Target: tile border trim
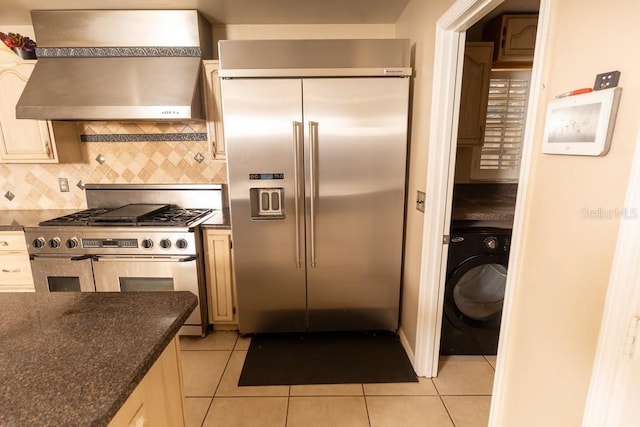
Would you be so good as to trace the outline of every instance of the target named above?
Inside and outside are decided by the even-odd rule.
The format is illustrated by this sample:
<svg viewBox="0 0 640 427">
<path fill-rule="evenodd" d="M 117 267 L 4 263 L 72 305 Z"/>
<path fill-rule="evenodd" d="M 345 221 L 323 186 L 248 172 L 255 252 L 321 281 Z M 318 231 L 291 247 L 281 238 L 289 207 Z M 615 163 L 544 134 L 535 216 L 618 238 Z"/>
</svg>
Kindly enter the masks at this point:
<svg viewBox="0 0 640 427">
<path fill-rule="evenodd" d="M 208 139 L 207 133 L 153 133 L 151 134 L 104 134 L 92 135 L 84 134 L 80 135 L 81 142 L 146 142 L 163 141 L 167 142 L 176 141 L 207 141 Z"/>
</svg>

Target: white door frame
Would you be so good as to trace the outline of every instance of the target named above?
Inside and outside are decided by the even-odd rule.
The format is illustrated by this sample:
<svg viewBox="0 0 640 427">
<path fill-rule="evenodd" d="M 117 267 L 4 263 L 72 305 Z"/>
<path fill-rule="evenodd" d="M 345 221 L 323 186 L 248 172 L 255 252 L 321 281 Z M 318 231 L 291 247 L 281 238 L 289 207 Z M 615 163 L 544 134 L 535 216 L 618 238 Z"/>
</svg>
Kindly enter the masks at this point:
<svg viewBox="0 0 640 427">
<path fill-rule="evenodd" d="M 629 384 L 630 373 L 632 369 L 638 369 L 640 362 L 640 354 L 634 354 L 632 359 L 624 357 L 628 331 L 632 318 L 640 315 L 640 133 L 637 140 L 624 206 L 620 212 L 621 220 L 607 293 L 590 386 L 584 412 L 583 427 L 609 426 L 622 425 L 620 419 L 625 404 L 629 399 L 625 392 Z M 637 343 L 640 338 L 636 330 L 636 353 L 640 351 Z M 636 406 L 635 412 L 640 413 L 640 409 Z"/>
<path fill-rule="evenodd" d="M 451 210 L 456 151 L 456 141 L 464 49 L 466 30 L 505 0 L 458 0 L 437 22 L 436 31 L 432 98 L 426 184 L 426 194 L 417 326 L 414 368 L 419 376 L 433 377 L 437 376 L 448 244 L 443 244 L 443 236 L 447 234 L 451 219 Z M 536 119 L 542 86 L 542 62 L 552 0 L 541 0 L 531 85 L 524 139 L 509 265 L 509 271 L 517 271 L 520 252 L 520 239 L 525 207 Z M 508 274 L 496 375 L 494 382 L 494 398 L 500 394 L 505 363 L 501 363 L 508 350 L 507 334 L 514 291 L 517 285 L 513 274 Z M 492 412 L 499 407 L 499 399 L 492 399 Z"/>
</svg>

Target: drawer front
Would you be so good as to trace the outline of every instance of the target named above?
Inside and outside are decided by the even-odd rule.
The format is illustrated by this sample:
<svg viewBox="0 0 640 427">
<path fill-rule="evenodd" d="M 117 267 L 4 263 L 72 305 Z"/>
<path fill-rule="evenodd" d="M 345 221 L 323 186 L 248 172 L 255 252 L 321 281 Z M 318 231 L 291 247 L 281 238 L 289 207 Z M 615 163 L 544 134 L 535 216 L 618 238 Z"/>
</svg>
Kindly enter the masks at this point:
<svg viewBox="0 0 640 427">
<path fill-rule="evenodd" d="M 0 282 L 0 293 L 3 292 L 7 292 L 11 293 L 18 292 L 35 292 L 35 289 L 33 284 L 4 285 Z"/>
<path fill-rule="evenodd" d="M 33 279 L 31 271 L 29 258 L 25 253 L 16 253 L 14 254 L 0 254 L 0 285 L 33 285 Z"/>
<path fill-rule="evenodd" d="M 9 251 L 26 251 L 27 249 L 24 233 L 20 231 L 21 232 L 0 232 L 0 252 Z"/>
</svg>

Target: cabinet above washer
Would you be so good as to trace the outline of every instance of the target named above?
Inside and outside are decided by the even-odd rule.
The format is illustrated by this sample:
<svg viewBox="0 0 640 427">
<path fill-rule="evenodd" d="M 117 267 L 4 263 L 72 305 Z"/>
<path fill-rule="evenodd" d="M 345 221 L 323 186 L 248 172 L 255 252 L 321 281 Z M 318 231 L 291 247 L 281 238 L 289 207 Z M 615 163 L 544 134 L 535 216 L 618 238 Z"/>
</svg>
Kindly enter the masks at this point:
<svg viewBox="0 0 640 427">
<path fill-rule="evenodd" d="M 493 68 L 511 68 L 532 67 L 537 29 L 538 18 L 538 14 L 505 14 L 497 17 L 488 23 L 484 29 L 484 40 L 494 41 Z"/>
</svg>

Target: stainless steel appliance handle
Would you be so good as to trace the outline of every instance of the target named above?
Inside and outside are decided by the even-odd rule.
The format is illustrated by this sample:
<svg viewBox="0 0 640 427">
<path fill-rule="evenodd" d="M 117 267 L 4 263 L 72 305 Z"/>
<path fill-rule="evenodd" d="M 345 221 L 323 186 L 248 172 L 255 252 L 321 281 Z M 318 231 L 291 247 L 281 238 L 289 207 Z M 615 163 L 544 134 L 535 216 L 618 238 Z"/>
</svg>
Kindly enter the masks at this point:
<svg viewBox="0 0 640 427">
<path fill-rule="evenodd" d="M 106 262 L 186 262 L 195 261 L 197 258 L 197 256 L 185 256 L 181 257 L 171 256 L 139 256 L 141 257 L 131 256 L 124 257 L 116 256 L 95 256 L 93 261 Z"/>
<path fill-rule="evenodd" d="M 316 188 L 317 184 L 316 179 L 317 168 L 316 159 L 318 128 L 318 122 L 309 121 L 310 158 L 310 185 L 311 189 L 310 202 L 310 241 L 311 263 L 312 268 L 316 268 L 315 239 L 315 220 Z"/>
<path fill-rule="evenodd" d="M 44 260 L 59 259 L 63 261 L 81 261 L 94 259 L 97 257 L 94 255 L 82 255 L 78 256 L 57 254 L 53 255 L 49 254 L 42 254 L 38 255 L 34 254 L 29 254 L 29 259 L 32 261 L 40 259 L 40 260 Z"/>
<path fill-rule="evenodd" d="M 296 268 L 301 268 L 301 258 L 300 251 L 301 247 L 300 242 L 300 226 L 299 205 L 300 193 L 299 189 L 300 157 L 300 147 L 302 127 L 302 122 L 293 121 L 293 128 L 294 160 L 294 200 L 295 222 L 296 258 Z"/>
<path fill-rule="evenodd" d="M 72 261 L 80 261 L 89 259 L 93 259 L 95 257 L 92 255 L 82 255 L 80 256 L 71 257 L 70 260 Z"/>
</svg>

